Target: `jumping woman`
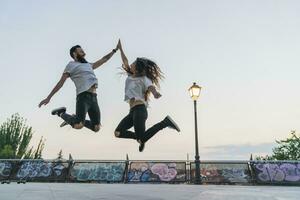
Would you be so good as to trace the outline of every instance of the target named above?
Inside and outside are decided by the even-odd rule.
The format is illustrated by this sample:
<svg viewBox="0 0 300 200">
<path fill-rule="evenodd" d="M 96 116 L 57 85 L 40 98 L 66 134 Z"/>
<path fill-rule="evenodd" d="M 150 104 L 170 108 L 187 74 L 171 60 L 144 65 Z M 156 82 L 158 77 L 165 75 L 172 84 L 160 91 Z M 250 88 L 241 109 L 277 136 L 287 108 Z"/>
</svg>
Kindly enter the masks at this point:
<svg viewBox="0 0 300 200">
<path fill-rule="evenodd" d="M 54 94 L 59 91 L 69 77 L 73 81 L 76 87 L 76 115 L 70 115 L 66 113 L 66 107 L 57 108 L 52 111 L 52 115 L 56 115 L 62 118 L 64 121 L 61 126 L 61 127 L 67 124 L 71 125 L 73 128 L 78 129 L 85 127 L 95 132 L 99 131 L 101 123 L 100 122 L 100 110 L 98 104 L 97 95 L 96 90 L 98 85 L 98 81 L 94 71 L 96 69 L 102 65 L 110 59 L 115 53 L 118 49 L 114 49 L 109 53 L 94 63 L 90 63 L 85 60 L 85 53 L 82 48 L 78 44 L 70 49 L 70 56 L 74 59 L 68 63 L 59 81 L 50 93 L 47 98 L 46 98 L 40 102 L 39 107 L 48 104 Z M 86 120 L 86 114 L 88 113 L 90 120 Z"/>
<path fill-rule="evenodd" d="M 120 122 L 115 131 L 115 136 L 119 138 L 125 138 L 134 139 L 138 141 L 139 145 L 139 151 L 142 152 L 144 148 L 146 142 L 158 132 L 163 129 L 167 127 L 174 129 L 180 132 L 178 125 L 172 120 L 170 116 L 165 117 L 162 121 L 154 125 L 146 131 L 145 124 L 148 117 L 147 109 L 150 92 L 157 99 L 161 97 L 161 95 L 156 89 L 156 87 L 159 88 L 159 82 L 164 77 L 159 67 L 152 61 L 146 58 L 138 58 L 129 66 L 128 60 L 124 53 L 120 40 L 119 41 L 117 47 L 120 51 L 123 64 L 122 68 L 126 72 L 128 76 L 126 80 L 125 87 L 125 101 L 129 103 L 130 109 L 129 114 L 124 118 Z M 134 132 L 127 130 L 134 126 Z"/>
</svg>

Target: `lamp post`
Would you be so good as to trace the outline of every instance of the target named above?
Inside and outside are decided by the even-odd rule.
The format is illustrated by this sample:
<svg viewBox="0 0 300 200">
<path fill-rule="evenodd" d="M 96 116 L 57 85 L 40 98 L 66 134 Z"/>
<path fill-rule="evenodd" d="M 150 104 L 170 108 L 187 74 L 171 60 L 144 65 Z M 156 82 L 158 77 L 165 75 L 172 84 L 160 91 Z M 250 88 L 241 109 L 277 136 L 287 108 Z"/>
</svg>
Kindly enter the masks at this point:
<svg viewBox="0 0 300 200">
<path fill-rule="evenodd" d="M 201 180 L 200 165 L 199 147 L 198 142 L 198 134 L 197 117 L 197 99 L 198 99 L 200 95 L 201 87 L 199 86 L 194 82 L 192 86 L 189 89 L 190 95 L 192 99 L 194 102 L 194 110 L 195 128 L 195 153 L 196 151 L 195 158 L 196 172 L 195 175 L 196 175 L 195 184 L 201 184 Z"/>
</svg>

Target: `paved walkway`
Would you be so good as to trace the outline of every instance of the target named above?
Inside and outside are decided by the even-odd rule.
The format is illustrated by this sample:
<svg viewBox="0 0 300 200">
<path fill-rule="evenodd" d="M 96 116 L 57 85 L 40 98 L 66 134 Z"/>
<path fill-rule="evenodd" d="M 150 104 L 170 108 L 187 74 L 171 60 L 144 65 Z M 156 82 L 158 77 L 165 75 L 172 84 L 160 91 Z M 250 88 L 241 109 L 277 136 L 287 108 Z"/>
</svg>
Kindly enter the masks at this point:
<svg viewBox="0 0 300 200">
<path fill-rule="evenodd" d="M 68 183 L 34 183 L 20 184 L 13 183 L 9 184 L 0 185 L 0 200 L 7 200 L 73 200 L 136 200 L 134 199 L 143 200 L 209 200 L 279 200 L 300 200 L 300 187 L 259 186 L 242 186 L 220 185 L 179 185 L 157 184 L 90 184 Z"/>
</svg>

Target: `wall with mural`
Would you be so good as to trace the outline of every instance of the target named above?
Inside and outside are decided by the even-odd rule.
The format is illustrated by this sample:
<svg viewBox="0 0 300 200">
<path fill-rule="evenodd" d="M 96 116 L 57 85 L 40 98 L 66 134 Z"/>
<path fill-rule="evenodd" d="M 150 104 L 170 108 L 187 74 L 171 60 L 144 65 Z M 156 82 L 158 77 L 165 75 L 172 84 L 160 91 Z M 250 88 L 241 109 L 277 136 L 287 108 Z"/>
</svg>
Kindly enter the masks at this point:
<svg viewBox="0 0 300 200">
<path fill-rule="evenodd" d="M 148 161 L 150 162 L 131 162 L 129 165 L 127 176 L 127 181 L 130 182 L 185 182 L 186 180 L 186 163 L 184 162 L 154 162 Z"/>
<path fill-rule="evenodd" d="M 185 183 L 183 182 L 192 183 L 195 181 L 195 163 L 180 161 L 131 161 L 127 160 L 121 161 L 72 161 L 44 160 L 0 160 L 0 182 L 5 183 L 12 181 L 22 182 L 27 181 L 54 182 L 113 182 L 136 183 Z M 292 185 L 300 185 L 300 161 L 243 161 L 239 162 L 221 161 L 202 161 L 200 166 L 202 181 L 205 184 L 269 184 Z"/>
<path fill-rule="evenodd" d="M 248 164 L 246 163 L 212 163 L 202 162 L 200 166 L 201 172 L 202 182 L 205 183 L 249 183 L 251 180 L 251 176 Z M 191 169 L 190 171 L 191 173 L 190 178 L 191 176 L 191 181 L 194 181 L 195 177 L 195 163 L 191 163 Z"/>
<path fill-rule="evenodd" d="M 76 181 L 84 182 L 87 181 L 92 182 L 90 181 L 103 182 L 122 182 L 124 179 L 126 163 L 124 162 L 96 162 L 92 163 L 84 162 L 75 162 L 71 169 L 70 178 L 71 180 Z"/>
<path fill-rule="evenodd" d="M 11 174 L 13 165 L 12 162 L 6 161 L 0 161 L 0 180 L 5 180 L 9 179 L 10 175 Z"/>
<path fill-rule="evenodd" d="M 11 174 L 11 179 L 17 180 L 36 181 L 65 181 L 67 175 L 68 167 L 68 163 L 61 162 L 41 161 L 21 161 L 16 164 L 16 170 L 14 170 L 12 176 Z"/>
<path fill-rule="evenodd" d="M 300 161 L 296 162 L 271 162 L 267 161 L 269 162 L 254 162 L 251 164 L 253 169 L 255 173 L 255 178 L 257 182 L 258 183 L 279 184 L 300 184 Z"/>
</svg>

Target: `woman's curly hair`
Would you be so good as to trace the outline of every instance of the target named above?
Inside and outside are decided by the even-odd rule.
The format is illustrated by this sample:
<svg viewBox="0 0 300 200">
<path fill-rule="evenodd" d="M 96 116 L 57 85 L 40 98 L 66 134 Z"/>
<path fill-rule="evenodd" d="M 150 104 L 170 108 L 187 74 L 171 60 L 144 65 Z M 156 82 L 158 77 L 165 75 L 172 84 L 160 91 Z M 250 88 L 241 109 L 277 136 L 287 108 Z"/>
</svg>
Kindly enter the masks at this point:
<svg viewBox="0 0 300 200">
<path fill-rule="evenodd" d="M 163 73 L 160 69 L 158 65 L 153 61 L 147 58 L 137 58 L 135 62 L 135 67 L 137 72 L 137 76 L 144 76 L 148 77 L 157 88 L 160 88 L 160 81 L 164 79 L 164 77 Z M 150 92 L 151 91 L 147 91 L 145 95 L 145 100 L 149 100 L 148 99 Z M 124 67 L 123 68 L 127 73 L 132 74 L 132 72 L 128 69 Z"/>
</svg>

